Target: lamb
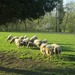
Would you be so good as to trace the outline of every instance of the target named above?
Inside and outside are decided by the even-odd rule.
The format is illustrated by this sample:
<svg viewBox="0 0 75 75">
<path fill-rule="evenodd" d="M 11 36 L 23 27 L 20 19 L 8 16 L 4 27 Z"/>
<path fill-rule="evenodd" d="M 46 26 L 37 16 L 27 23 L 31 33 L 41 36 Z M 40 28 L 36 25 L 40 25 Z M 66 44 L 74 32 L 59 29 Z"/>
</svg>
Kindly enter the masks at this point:
<svg viewBox="0 0 75 75">
<path fill-rule="evenodd" d="M 6 40 L 7 41 L 12 39 L 14 37 L 11 35 L 9 35 Z"/>
</svg>

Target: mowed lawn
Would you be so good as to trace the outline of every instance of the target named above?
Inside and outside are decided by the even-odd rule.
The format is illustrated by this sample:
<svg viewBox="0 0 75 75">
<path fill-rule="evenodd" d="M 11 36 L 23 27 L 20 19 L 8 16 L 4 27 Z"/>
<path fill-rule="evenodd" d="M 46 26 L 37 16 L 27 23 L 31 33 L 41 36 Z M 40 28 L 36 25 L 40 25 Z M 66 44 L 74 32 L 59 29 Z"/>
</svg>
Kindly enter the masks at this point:
<svg viewBox="0 0 75 75">
<path fill-rule="evenodd" d="M 27 33 L 23 32 L 0 32 L 0 75 L 75 75 L 75 34 L 63 33 L 44 33 L 44 32 L 42 33 L 36 32 L 32 33 L 34 32 L 25 32 Z M 37 35 L 39 39 L 44 40 L 42 39 L 47 39 L 48 43 L 51 44 L 56 43 L 60 45 L 62 49 L 62 54 L 61 52 L 60 57 L 58 60 L 55 55 L 53 59 L 51 62 L 47 56 L 44 57 L 41 53 L 39 49 L 33 48 L 28 48 L 23 46 L 19 48 L 17 48 L 17 47 L 14 43 L 10 44 L 8 40 L 8 42 L 6 42 L 6 39 L 8 35 L 12 34 L 12 36 L 23 36 L 27 35 L 30 39 L 33 35 Z"/>
</svg>

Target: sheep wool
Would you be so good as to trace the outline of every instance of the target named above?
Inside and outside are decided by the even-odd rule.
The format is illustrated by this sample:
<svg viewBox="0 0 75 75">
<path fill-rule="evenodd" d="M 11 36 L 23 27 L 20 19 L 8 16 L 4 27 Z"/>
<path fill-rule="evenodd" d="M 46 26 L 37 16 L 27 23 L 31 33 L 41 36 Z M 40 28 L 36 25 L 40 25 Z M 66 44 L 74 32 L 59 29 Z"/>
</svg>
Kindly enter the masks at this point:
<svg viewBox="0 0 75 75">
<path fill-rule="evenodd" d="M 59 45 L 55 44 L 51 44 L 51 45 L 53 48 L 54 55 L 55 54 L 60 54 L 61 52 L 61 47 Z"/>
<path fill-rule="evenodd" d="M 46 55 L 46 46 L 47 44 L 42 43 L 40 47 L 40 50 L 43 55 Z"/>
</svg>

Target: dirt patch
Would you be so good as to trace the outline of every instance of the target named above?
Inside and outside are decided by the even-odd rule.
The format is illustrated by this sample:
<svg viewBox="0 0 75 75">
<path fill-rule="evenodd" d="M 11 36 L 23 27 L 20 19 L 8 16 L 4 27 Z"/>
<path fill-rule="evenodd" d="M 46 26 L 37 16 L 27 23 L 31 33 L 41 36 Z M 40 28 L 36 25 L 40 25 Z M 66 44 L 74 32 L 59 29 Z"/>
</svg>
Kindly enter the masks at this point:
<svg viewBox="0 0 75 75">
<path fill-rule="evenodd" d="M 12 68 L 17 68 L 26 69 L 30 69 L 41 68 L 39 67 L 47 65 L 47 63 L 44 63 L 46 62 L 39 60 L 40 61 L 36 61 L 31 59 L 19 59 L 12 53 L 13 54 L 4 53 L 0 52 L 0 65 L 5 67 Z M 50 65 L 48 65 L 48 66 L 49 66 Z"/>
</svg>

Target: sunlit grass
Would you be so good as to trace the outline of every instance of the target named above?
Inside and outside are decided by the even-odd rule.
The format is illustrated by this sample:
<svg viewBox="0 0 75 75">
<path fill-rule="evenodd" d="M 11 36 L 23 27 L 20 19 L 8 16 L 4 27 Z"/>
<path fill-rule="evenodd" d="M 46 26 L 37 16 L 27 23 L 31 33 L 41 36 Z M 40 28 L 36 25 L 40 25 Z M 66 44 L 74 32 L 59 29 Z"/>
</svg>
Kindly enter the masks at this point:
<svg viewBox="0 0 75 75">
<path fill-rule="evenodd" d="M 6 39 L 8 35 L 12 34 L 12 36 L 19 36 L 17 37 L 22 36 L 27 35 L 30 39 L 33 35 L 37 35 L 39 39 L 43 39 L 41 40 L 46 39 L 47 39 L 49 44 L 56 43 L 60 45 L 62 49 L 62 53 L 60 55 L 60 59 L 57 59 L 54 55 L 52 68 L 75 68 L 75 34 L 65 34 L 61 33 L 63 34 L 57 33 L 39 33 L 35 32 L 37 33 L 33 32 L 35 33 L 29 32 L 25 32 L 27 33 L 22 32 L 24 33 L 20 32 L 0 32 L 0 52 L 6 53 L 8 55 L 12 55 L 12 54 L 18 59 L 30 59 L 36 62 L 40 62 L 38 61 L 44 62 L 48 64 L 48 67 L 50 65 L 51 67 L 50 62 L 50 61 L 48 57 L 46 56 L 44 57 L 41 53 L 39 49 L 33 49 L 25 47 L 24 46 L 19 48 L 13 43 L 13 44 L 8 43 L 10 42 L 6 42 Z"/>
</svg>

